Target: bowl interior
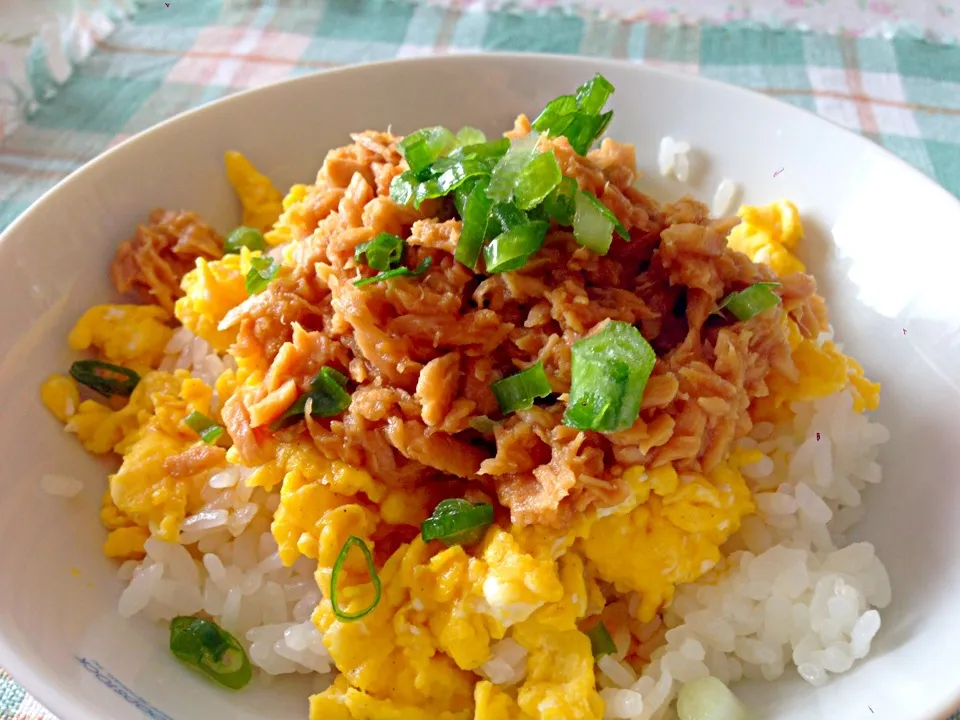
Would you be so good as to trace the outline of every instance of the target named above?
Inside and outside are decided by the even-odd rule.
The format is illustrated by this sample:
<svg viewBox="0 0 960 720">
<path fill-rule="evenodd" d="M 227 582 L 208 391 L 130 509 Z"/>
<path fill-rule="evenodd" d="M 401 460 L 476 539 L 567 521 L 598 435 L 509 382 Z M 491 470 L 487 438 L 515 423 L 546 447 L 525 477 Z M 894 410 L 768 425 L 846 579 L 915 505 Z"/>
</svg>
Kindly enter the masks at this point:
<svg viewBox="0 0 960 720">
<path fill-rule="evenodd" d="M 694 193 L 709 202 L 718 181 L 727 176 L 743 184 L 745 202 L 764 203 L 788 196 L 799 206 L 809 233 L 803 253 L 828 299 L 839 339 L 883 387 L 880 417 L 894 435 L 883 457 L 885 482 L 867 495 L 868 514 L 857 535 L 874 542 L 892 577 L 894 595 L 870 659 L 816 691 L 798 679 L 743 686 L 743 696 L 766 718 L 934 718 L 960 703 L 960 624 L 953 605 L 960 590 L 960 526 L 953 517 L 960 498 L 960 320 L 959 245 L 949 229 L 960 226 L 960 203 L 923 176 L 869 143 L 791 107 L 716 83 L 616 63 L 532 56 L 466 56 L 366 66 L 302 78 L 228 99 L 155 128 L 85 167 L 44 198 L 6 232 L 0 245 L 2 328 L 0 332 L 0 605 L 0 662 L 64 720 L 213 717 L 304 718 L 310 683 L 301 677 L 231 695 L 184 671 L 168 654 L 164 630 L 143 620 L 123 621 L 115 612 L 120 588 L 114 564 L 102 557 L 98 508 L 110 463 L 91 459 L 39 403 L 38 388 L 45 376 L 70 365 L 66 334 L 84 308 L 112 297 L 106 269 L 115 247 L 153 207 L 194 209 L 224 232 L 236 224 L 240 211 L 223 174 L 223 151 L 239 148 L 280 187 L 313 180 L 327 149 L 349 142 L 348 132 L 391 126 L 399 134 L 427 125 L 473 125 L 493 133 L 510 127 L 517 112 L 532 113 L 600 70 L 616 85 L 611 136 L 635 143 L 646 189 L 666 198 L 686 191 L 656 175 L 656 147 L 664 134 L 688 141 L 697 150 Z M 68 502 L 43 495 L 37 484 L 41 474 L 69 473 L 85 481 L 84 493 Z"/>
</svg>

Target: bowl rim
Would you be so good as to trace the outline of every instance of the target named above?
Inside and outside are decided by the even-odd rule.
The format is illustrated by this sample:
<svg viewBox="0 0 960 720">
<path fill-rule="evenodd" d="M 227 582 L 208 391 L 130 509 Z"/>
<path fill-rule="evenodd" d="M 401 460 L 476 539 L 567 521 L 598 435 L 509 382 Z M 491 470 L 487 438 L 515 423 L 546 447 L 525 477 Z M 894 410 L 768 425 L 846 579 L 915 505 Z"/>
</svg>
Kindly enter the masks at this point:
<svg viewBox="0 0 960 720">
<path fill-rule="evenodd" d="M 6 241 L 43 208 L 49 199 L 76 183 L 84 181 L 86 175 L 116 155 L 124 153 L 151 134 L 160 132 L 169 126 L 188 121 L 194 115 L 241 101 L 248 96 L 282 86 L 313 83 L 321 76 L 344 74 L 366 74 L 390 65 L 427 66 L 445 62 L 488 63 L 562 63 L 601 72 L 606 68 L 630 68 L 632 72 L 659 76 L 677 83 L 717 89 L 781 111 L 787 109 L 805 116 L 838 136 L 868 152 L 881 156 L 921 183 L 931 193 L 939 193 L 960 210 L 960 199 L 929 176 L 879 144 L 812 111 L 758 91 L 711 78 L 629 60 L 553 53 L 497 52 L 481 53 L 456 52 L 416 57 L 398 58 L 326 68 L 252 88 L 245 89 L 182 112 L 136 133 L 104 151 L 63 178 L 39 197 L 0 233 L 0 252 Z M 101 716 L 73 706 L 66 693 L 20 659 L 17 646 L 4 635 L 0 635 L 0 664 L 12 678 L 59 720 L 104 720 Z M 960 708 L 960 676 L 950 705 L 926 720 L 951 720 Z"/>
</svg>

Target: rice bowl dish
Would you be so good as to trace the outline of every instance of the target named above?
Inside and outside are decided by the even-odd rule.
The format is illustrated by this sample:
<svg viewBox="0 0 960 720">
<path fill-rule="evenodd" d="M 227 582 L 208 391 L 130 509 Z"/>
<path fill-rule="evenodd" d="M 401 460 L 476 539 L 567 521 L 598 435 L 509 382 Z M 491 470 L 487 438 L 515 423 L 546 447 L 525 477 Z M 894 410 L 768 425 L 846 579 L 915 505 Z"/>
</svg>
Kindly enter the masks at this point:
<svg viewBox="0 0 960 720">
<path fill-rule="evenodd" d="M 889 580 L 871 545 L 843 540 L 861 515 L 861 491 L 882 479 L 876 453 L 889 434 L 867 415 L 879 402 L 879 389 L 833 340 L 825 304 L 795 253 L 804 238 L 800 214 L 789 201 L 740 209 L 737 218 L 716 218 L 689 197 L 661 205 L 637 190 L 632 148 L 602 137 L 606 87 L 599 77 L 547 106 L 532 124 L 522 115 L 506 140 L 489 140 L 477 131 L 428 128 L 404 138 L 369 130 L 328 155 L 313 185 L 295 186 L 284 196 L 239 153 L 226 156 L 227 174 L 245 207 L 241 225 L 225 239 L 201 218 L 183 209 L 157 210 L 119 248 L 110 272 L 117 288 L 137 301 L 92 307 L 78 320 L 68 343 L 85 358 L 43 384 L 42 400 L 89 452 L 122 458 L 103 497 L 104 550 L 127 583 L 118 612 L 171 625 L 187 639 L 214 627 L 232 641 L 228 666 L 193 663 L 228 686 L 290 672 L 317 676 L 310 717 L 663 718 L 686 686 L 719 692 L 742 678 L 773 680 L 790 671 L 819 686 L 867 655 L 890 596 Z M 75 488 L 66 477 L 47 477 L 47 491 L 68 496 Z"/>
</svg>

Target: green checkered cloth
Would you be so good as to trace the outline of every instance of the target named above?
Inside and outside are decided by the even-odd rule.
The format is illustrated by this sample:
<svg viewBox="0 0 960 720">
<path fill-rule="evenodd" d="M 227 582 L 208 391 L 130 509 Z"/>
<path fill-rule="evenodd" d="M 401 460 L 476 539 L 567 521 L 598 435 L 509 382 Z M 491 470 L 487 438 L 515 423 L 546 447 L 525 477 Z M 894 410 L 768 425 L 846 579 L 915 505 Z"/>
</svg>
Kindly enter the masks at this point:
<svg viewBox="0 0 960 720">
<path fill-rule="evenodd" d="M 0 228 L 4 227 L 59 180 L 116 143 L 178 113 L 245 88 L 344 64 L 452 52 L 535 51 L 620 59 L 676 69 L 759 90 L 809 110 L 877 141 L 960 196 L 960 48 L 906 38 L 892 39 L 834 36 L 746 25 L 674 27 L 616 21 L 556 12 L 538 15 L 501 11 L 461 10 L 386 0 L 266 1 L 172 0 L 170 6 L 154 1 L 107 39 L 58 92 L 0 145 Z M 0 671 L 0 720 L 50 717 L 8 677 Z M 40 88 L 56 85 L 35 62 L 33 82 Z"/>
</svg>

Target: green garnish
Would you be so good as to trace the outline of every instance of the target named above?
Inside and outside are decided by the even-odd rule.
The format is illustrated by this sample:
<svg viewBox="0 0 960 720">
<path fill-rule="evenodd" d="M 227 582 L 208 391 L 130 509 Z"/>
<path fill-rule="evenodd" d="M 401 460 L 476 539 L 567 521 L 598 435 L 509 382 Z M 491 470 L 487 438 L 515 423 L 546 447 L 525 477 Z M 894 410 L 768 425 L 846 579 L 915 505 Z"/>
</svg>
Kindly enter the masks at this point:
<svg viewBox="0 0 960 720">
<path fill-rule="evenodd" d="M 407 161 L 411 171 L 416 174 L 456 148 L 459 143 L 457 137 L 447 128 L 439 126 L 430 128 L 424 128 L 406 136 L 397 146 L 399 151 Z"/>
<path fill-rule="evenodd" d="M 488 224 L 493 203 L 486 194 L 486 190 L 489 183 L 489 178 L 480 178 L 473 186 L 469 193 L 457 193 L 456 203 L 462 220 L 461 232 L 454 255 L 456 260 L 471 269 L 475 268 L 486 236 Z"/>
<path fill-rule="evenodd" d="M 575 211 L 573 221 L 574 239 L 580 244 L 598 254 L 605 255 L 608 251 L 611 244 L 614 230 L 626 240 L 630 240 L 629 234 L 613 213 L 597 198 L 590 193 L 577 190 L 574 200 Z"/>
<path fill-rule="evenodd" d="M 363 618 L 375 609 L 381 599 L 381 582 L 377 573 L 370 549 L 363 540 L 351 534 L 344 544 L 332 568 L 330 584 L 330 601 L 335 617 L 342 622 L 351 622 Z M 352 546 L 358 546 L 364 555 L 369 575 L 374 588 L 374 599 L 368 607 L 355 613 L 349 613 L 342 610 L 339 604 L 339 592 L 337 584 L 342 567 Z"/>
<path fill-rule="evenodd" d="M 569 177 L 564 176 L 557 187 L 545 198 L 543 206 L 546 217 L 561 226 L 572 226 L 575 217 L 576 207 L 575 199 L 578 189 L 576 181 Z"/>
<path fill-rule="evenodd" d="M 498 273 L 516 270 L 526 265 L 530 257 L 542 247 L 549 225 L 543 221 L 535 221 L 515 226 L 492 239 L 483 250 L 487 273 Z"/>
<path fill-rule="evenodd" d="M 245 247 L 252 251 L 262 251 L 267 248 L 267 244 L 261 231 L 255 228 L 244 226 L 239 226 L 229 234 L 224 243 L 224 254 L 240 254 L 241 248 Z"/>
<path fill-rule="evenodd" d="M 463 146 L 467 146 L 486 142 L 486 137 L 484 133 L 478 129 L 469 126 L 465 126 L 458 131 L 457 135 L 457 139 Z"/>
<path fill-rule="evenodd" d="M 402 260 L 405 246 L 403 239 L 390 233 L 382 232 L 369 241 L 358 245 L 355 249 L 354 257 L 357 262 L 365 261 L 368 266 L 377 270 L 383 271 L 393 268 Z"/>
<path fill-rule="evenodd" d="M 235 637 L 212 621 L 190 616 L 178 616 L 171 621 L 169 647 L 175 657 L 188 666 L 202 673 L 215 682 L 229 689 L 239 690 L 248 684 L 252 676 L 252 669 L 247 655 Z"/>
<path fill-rule="evenodd" d="M 83 360 L 72 363 L 69 373 L 76 381 L 106 396 L 118 396 L 129 397 L 139 382 L 141 377 L 133 370 L 109 363 L 96 360 Z"/>
<path fill-rule="evenodd" d="M 504 203 L 510 202 L 513 196 L 517 180 L 522 170 L 533 158 L 536 153 L 537 134 L 530 134 L 513 141 L 506 153 L 498 162 L 491 174 L 491 178 L 487 193 L 491 200 Z"/>
<path fill-rule="evenodd" d="M 566 95 L 560 96 L 549 103 L 531 125 L 534 130 L 556 137 L 562 135 L 567 137 L 573 149 L 580 155 L 585 155 L 593 144 L 605 131 L 613 115 L 612 111 L 601 114 L 601 110 L 609 97 L 614 91 L 613 85 L 598 73 L 589 81 L 578 87 L 575 96 Z"/>
<path fill-rule="evenodd" d="M 553 151 L 536 154 L 521 170 L 515 182 L 514 193 L 514 199 L 517 207 L 523 210 L 529 210 L 538 205 L 560 184 L 563 176 Z"/>
<path fill-rule="evenodd" d="M 781 283 L 771 282 L 761 282 L 753 285 L 741 291 L 731 293 L 718 305 L 718 310 L 727 309 L 740 321 L 745 321 L 775 306 L 781 302 L 780 297 L 771 288 L 779 287 Z"/>
<path fill-rule="evenodd" d="M 585 632 L 590 641 L 593 655 L 595 659 L 599 659 L 602 655 L 609 655 L 616 654 L 617 650 L 612 638 L 603 621 L 597 623 L 594 627 Z"/>
<path fill-rule="evenodd" d="M 537 398 L 544 398 L 553 392 L 541 361 L 520 372 L 502 379 L 491 384 L 490 388 L 498 400 L 502 413 L 506 414 L 531 407 Z"/>
<path fill-rule="evenodd" d="M 310 386 L 273 424 L 270 428 L 277 430 L 299 420 L 305 414 L 307 401 L 312 400 L 310 416 L 319 418 L 336 416 L 345 410 L 350 404 L 351 396 L 345 389 L 348 380 L 343 374 L 331 367 L 323 366 L 311 382 Z"/>
<path fill-rule="evenodd" d="M 399 277 L 418 277 L 424 274 L 432 263 L 432 257 L 428 256 L 419 263 L 415 270 L 411 270 L 405 267 L 396 268 L 382 272 L 372 277 L 359 280 L 354 282 L 355 286 L 359 287 L 386 280 Z"/>
<path fill-rule="evenodd" d="M 251 267 L 246 276 L 245 284 L 248 295 L 253 295 L 262 292 L 276 275 L 280 267 L 273 258 L 269 256 L 260 256 L 251 258 Z"/>
<path fill-rule="evenodd" d="M 656 361 L 655 352 L 635 327 L 623 321 L 611 321 L 600 332 L 575 342 L 572 347 L 572 379 L 568 407 L 563 417 L 564 424 L 583 430 L 592 430 L 600 432 L 615 432 L 631 427 L 639 415 L 644 389 Z"/>
<path fill-rule="evenodd" d="M 184 419 L 184 423 L 192 430 L 199 435 L 202 441 L 209 445 L 214 445 L 224 432 L 224 428 L 213 420 L 200 412 L 194 411 Z"/>
<path fill-rule="evenodd" d="M 494 514 L 492 505 L 485 503 L 473 503 L 461 498 L 445 499 L 438 503 L 430 517 L 421 523 L 421 536 L 424 541 L 439 540 L 447 546 L 474 544 L 482 539 L 486 528 L 493 522 Z"/>
</svg>

